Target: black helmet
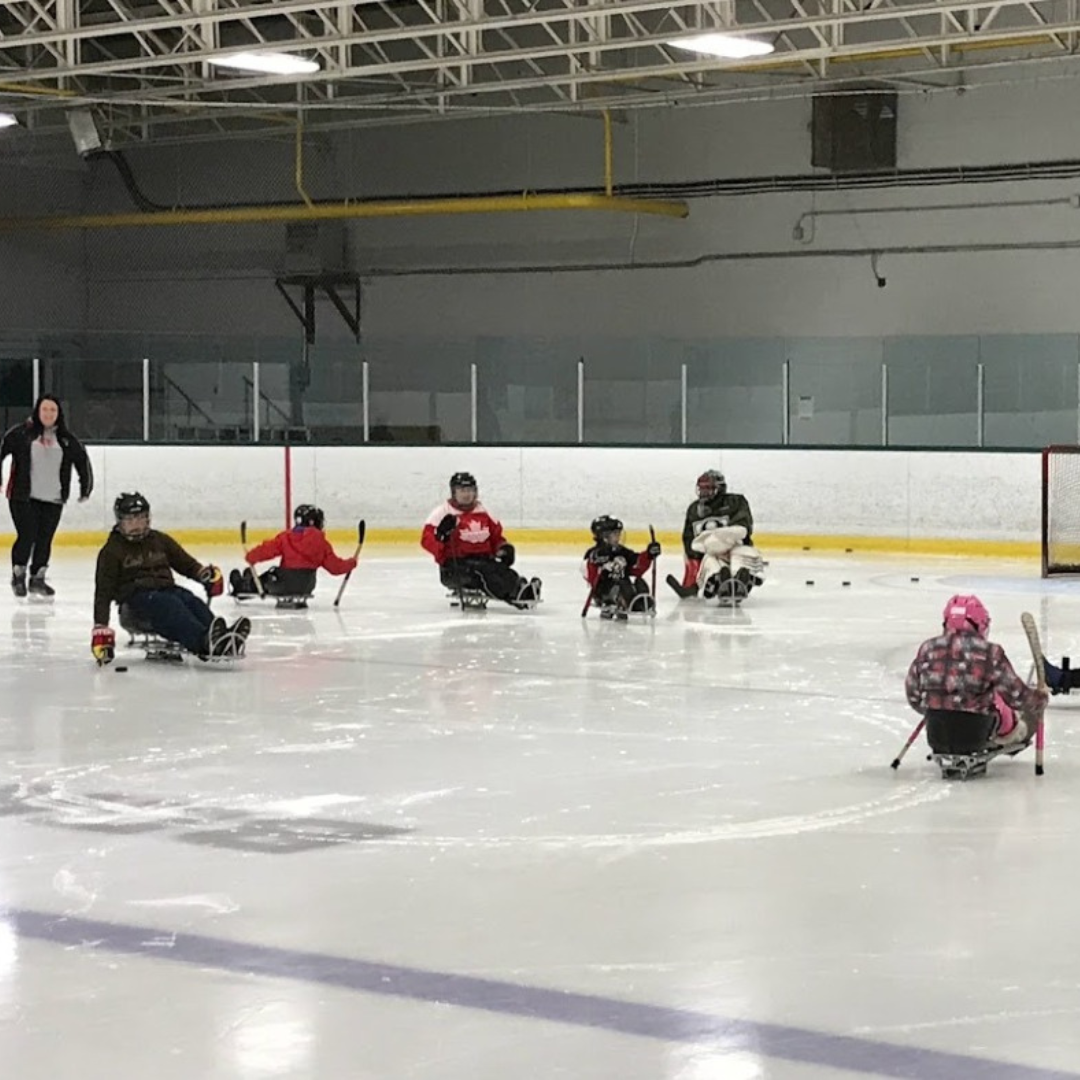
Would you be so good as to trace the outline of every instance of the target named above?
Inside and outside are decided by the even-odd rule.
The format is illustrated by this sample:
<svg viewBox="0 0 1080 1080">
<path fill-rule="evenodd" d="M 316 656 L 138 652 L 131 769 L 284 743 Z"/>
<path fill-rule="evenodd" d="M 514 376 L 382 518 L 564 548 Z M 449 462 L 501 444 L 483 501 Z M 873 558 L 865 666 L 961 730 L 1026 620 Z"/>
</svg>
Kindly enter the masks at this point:
<svg viewBox="0 0 1080 1080">
<path fill-rule="evenodd" d="M 310 504 L 302 504 L 295 509 L 293 517 L 295 526 L 307 526 L 314 527 L 320 530 L 324 529 L 325 519 L 324 511 Z"/>
<path fill-rule="evenodd" d="M 620 533 L 625 529 L 622 521 L 609 515 L 601 515 L 592 521 L 590 528 L 592 535 L 597 542 L 602 542 L 607 535 L 611 533 Z"/>
<path fill-rule="evenodd" d="M 120 526 L 124 519 L 145 515 L 149 521 L 150 505 L 148 501 L 141 493 L 134 493 L 123 493 L 115 499 L 113 509 L 117 526 Z M 147 528 L 136 532 L 126 531 L 122 528 L 118 529 L 125 539 L 134 540 L 142 539 L 150 529 L 148 524 Z"/>
<path fill-rule="evenodd" d="M 148 501 L 141 493 L 123 493 L 116 498 L 113 508 L 115 517 L 118 522 L 123 517 L 150 514 L 150 505 Z"/>
<path fill-rule="evenodd" d="M 724 475 L 716 469 L 710 469 L 699 476 L 697 480 L 697 494 L 699 499 L 707 502 L 726 493 L 727 487 Z"/>
<path fill-rule="evenodd" d="M 465 472 L 456 472 L 450 479 L 449 485 L 450 489 L 450 501 L 452 505 L 464 511 L 470 510 L 476 506 L 478 501 L 477 481 L 471 473 Z M 455 491 L 472 491 L 472 496 L 463 501 L 455 498 Z"/>
</svg>

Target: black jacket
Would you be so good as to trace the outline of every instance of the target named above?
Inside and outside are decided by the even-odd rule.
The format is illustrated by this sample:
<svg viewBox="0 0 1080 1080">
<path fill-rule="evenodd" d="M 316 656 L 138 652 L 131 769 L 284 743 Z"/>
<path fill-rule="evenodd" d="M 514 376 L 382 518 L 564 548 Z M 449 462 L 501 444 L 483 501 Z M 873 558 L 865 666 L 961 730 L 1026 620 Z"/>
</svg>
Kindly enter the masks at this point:
<svg viewBox="0 0 1080 1080">
<path fill-rule="evenodd" d="M 202 566 L 169 535 L 152 529 L 141 540 L 128 540 L 114 528 L 97 558 L 94 605 L 94 625 L 108 625 L 112 603 L 121 604 L 137 591 L 169 588 L 175 584 L 172 570 L 191 579 L 197 579 Z"/>
<path fill-rule="evenodd" d="M 9 454 L 14 460 L 6 493 L 9 500 L 24 501 L 30 500 L 31 484 L 31 446 L 37 435 L 31 420 L 10 427 L 0 443 L 0 467 Z M 85 449 L 79 440 L 66 429 L 57 429 L 56 438 L 63 450 L 60 472 L 61 495 L 62 501 L 66 502 L 70 495 L 72 467 L 77 471 L 80 485 L 80 496 L 86 498 L 92 493 L 94 480 L 92 467 Z"/>
</svg>

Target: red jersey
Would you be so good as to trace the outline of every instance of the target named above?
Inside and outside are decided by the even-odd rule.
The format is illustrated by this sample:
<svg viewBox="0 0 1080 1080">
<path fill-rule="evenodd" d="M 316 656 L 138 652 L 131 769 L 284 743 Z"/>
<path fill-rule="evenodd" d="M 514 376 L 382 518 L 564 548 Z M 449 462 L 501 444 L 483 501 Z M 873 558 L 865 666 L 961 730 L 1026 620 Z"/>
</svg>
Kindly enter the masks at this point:
<svg viewBox="0 0 1080 1080">
<path fill-rule="evenodd" d="M 449 560 L 473 556 L 494 557 L 505 542 L 501 524 L 478 502 L 466 510 L 459 509 L 448 500 L 433 511 L 424 524 L 420 545 L 431 554 L 440 566 Z M 457 519 L 453 533 L 445 543 L 439 541 L 435 534 L 438 526 L 447 515 L 452 515 Z"/>
<path fill-rule="evenodd" d="M 343 575 L 356 567 L 356 559 L 343 559 L 337 556 L 321 530 L 312 526 L 299 526 L 281 532 L 271 539 L 258 544 L 247 553 L 246 560 L 249 565 L 279 557 L 281 569 L 313 570 L 322 568 L 334 575 Z"/>
</svg>

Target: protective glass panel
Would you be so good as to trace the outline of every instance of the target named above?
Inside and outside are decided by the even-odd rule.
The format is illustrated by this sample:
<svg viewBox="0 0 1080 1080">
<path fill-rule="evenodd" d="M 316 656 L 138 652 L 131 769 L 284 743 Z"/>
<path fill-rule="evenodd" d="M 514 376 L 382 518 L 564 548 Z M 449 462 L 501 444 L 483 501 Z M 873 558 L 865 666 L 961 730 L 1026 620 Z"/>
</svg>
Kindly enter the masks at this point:
<svg viewBox="0 0 1080 1080">
<path fill-rule="evenodd" d="M 884 340 L 884 357 L 889 373 L 889 445 L 928 446 L 976 446 L 978 441 L 977 398 L 977 367 L 979 355 L 979 343 L 976 337 L 915 337 L 889 338 Z"/>
<path fill-rule="evenodd" d="M 11 426 L 27 417 L 33 407 L 33 379 L 32 360 L 27 358 L 0 357 L 0 431 L 5 431 Z"/>
<path fill-rule="evenodd" d="M 777 445 L 783 441 L 783 362 L 786 356 L 783 339 L 718 339 L 686 344 L 684 355 L 688 368 L 688 442 L 734 445 Z"/>
<path fill-rule="evenodd" d="M 481 338 L 476 344 L 475 356 L 478 367 L 478 441 L 485 443 L 531 443 L 536 442 L 573 443 L 577 442 L 577 388 L 579 352 L 570 341 L 538 338 Z"/>
<path fill-rule="evenodd" d="M 678 344 L 636 339 L 599 339 L 581 343 L 584 359 L 584 440 L 588 443 L 631 444 L 681 442 L 681 369 L 682 347 Z"/>
<path fill-rule="evenodd" d="M 141 360 L 94 355 L 73 359 L 42 359 L 40 363 L 41 391 L 55 393 L 62 401 L 68 426 L 76 436 L 87 442 L 143 440 L 143 366 Z"/>
<path fill-rule="evenodd" d="M 980 337 L 980 359 L 984 366 L 985 445 L 989 447 L 1041 447 L 1049 444 L 1075 442 L 1077 435 L 1078 380 L 1080 360 L 1079 339 L 1073 335 L 1011 335 Z"/>
<path fill-rule="evenodd" d="M 251 360 L 255 350 L 245 339 L 177 338 L 147 344 L 151 362 L 151 433 L 153 439 L 172 442 L 248 442 L 252 441 Z"/>
<path fill-rule="evenodd" d="M 417 339 L 377 339 L 364 341 L 364 356 L 369 365 L 369 438 L 371 442 L 395 442 L 411 444 L 469 442 L 471 437 L 471 364 L 474 346 L 468 341 Z"/>
<path fill-rule="evenodd" d="M 787 356 L 790 361 L 790 440 L 792 444 L 823 445 L 880 445 L 882 440 L 881 424 L 882 346 L 880 339 L 867 338 L 833 339 L 794 339 L 788 342 Z"/>
</svg>

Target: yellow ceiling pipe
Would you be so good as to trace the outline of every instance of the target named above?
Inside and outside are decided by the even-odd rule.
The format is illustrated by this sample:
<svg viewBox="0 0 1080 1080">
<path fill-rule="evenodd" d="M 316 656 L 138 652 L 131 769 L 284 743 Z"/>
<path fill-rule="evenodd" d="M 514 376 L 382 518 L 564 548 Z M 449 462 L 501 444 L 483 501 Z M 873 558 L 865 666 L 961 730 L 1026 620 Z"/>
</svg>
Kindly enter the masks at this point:
<svg viewBox="0 0 1080 1080">
<path fill-rule="evenodd" d="M 527 193 L 511 196 L 482 196 L 315 204 L 305 188 L 303 170 L 303 121 L 298 115 L 295 129 L 294 176 L 296 190 L 303 203 L 140 212 L 0 218 L 0 232 L 43 230 L 166 227 L 198 225 L 226 225 L 447 215 L 589 210 L 687 218 L 689 207 L 682 201 L 620 197 L 614 196 L 612 123 L 609 110 L 604 109 L 604 194 L 581 193 L 544 195 Z"/>
<path fill-rule="evenodd" d="M 677 218 L 687 218 L 689 211 L 686 202 L 612 196 L 584 193 L 549 195 L 523 193 L 515 196 L 488 196 L 326 204 L 188 209 L 144 213 L 140 212 L 0 218 L 0 232 L 78 229 L 99 229 L 256 224 L 287 222 L 547 211 L 600 211 L 647 214 Z"/>
<path fill-rule="evenodd" d="M 298 115 L 296 124 L 295 139 L 295 186 L 304 204 L 308 207 L 312 207 L 314 203 L 305 189 L 303 177 L 303 119 Z"/>
</svg>

